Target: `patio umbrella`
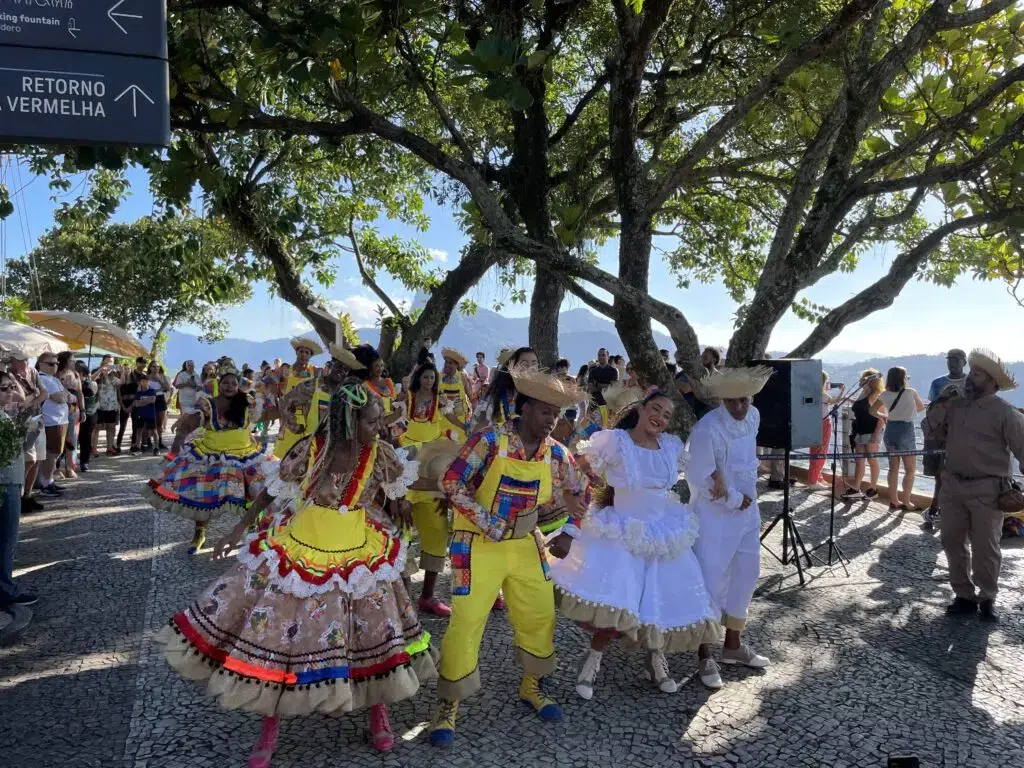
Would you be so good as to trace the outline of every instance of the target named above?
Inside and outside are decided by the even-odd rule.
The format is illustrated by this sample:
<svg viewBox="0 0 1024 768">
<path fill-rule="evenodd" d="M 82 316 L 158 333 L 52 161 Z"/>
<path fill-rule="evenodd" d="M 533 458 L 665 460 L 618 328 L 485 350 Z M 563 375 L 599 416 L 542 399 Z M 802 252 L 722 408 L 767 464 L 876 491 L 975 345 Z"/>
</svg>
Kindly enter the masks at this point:
<svg viewBox="0 0 1024 768">
<path fill-rule="evenodd" d="M 58 336 L 45 330 L 11 321 L 0 319 L 0 352 L 19 352 L 31 357 L 37 357 L 44 353 L 56 354 L 68 349 L 69 345 Z"/>
<path fill-rule="evenodd" d="M 112 323 L 84 313 L 74 312 L 43 310 L 26 312 L 28 316 L 36 326 L 53 331 L 70 344 L 80 343 L 84 346 L 88 344 L 91 358 L 93 345 L 126 357 L 146 356 L 148 351 L 137 338 Z"/>
</svg>

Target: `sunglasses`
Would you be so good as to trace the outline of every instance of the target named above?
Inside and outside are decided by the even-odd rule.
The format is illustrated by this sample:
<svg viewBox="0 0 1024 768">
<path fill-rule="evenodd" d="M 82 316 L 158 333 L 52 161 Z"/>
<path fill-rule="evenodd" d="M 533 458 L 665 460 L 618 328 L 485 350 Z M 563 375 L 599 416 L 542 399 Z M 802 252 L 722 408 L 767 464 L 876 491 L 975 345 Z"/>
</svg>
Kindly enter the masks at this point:
<svg viewBox="0 0 1024 768">
<path fill-rule="evenodd" d="M 53 360 L 42 360 L 38 362 L 40 363 L 38 364 L 48 366 L 53 365 L 57 365 L 57 361 Z"/>
</svg>

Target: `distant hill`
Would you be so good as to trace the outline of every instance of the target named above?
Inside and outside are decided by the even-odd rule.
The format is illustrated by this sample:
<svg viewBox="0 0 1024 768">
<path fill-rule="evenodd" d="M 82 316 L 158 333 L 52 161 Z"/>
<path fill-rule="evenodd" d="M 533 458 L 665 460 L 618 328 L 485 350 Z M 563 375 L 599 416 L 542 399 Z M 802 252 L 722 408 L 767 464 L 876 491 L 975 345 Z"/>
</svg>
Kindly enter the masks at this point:
<svg viewBox="0 0 1024 768">
<path fill-rule="evenodd" d="M 471 359 L 477 351 L 485 351 L 489 364 L 493 362 L 501 348 L 525 345 L 528 335 L 529 318 L 505 317 L 492 311 L 482 309 L 472 316 L 455 315 L 435 347 L 453 346 Z M 183 360 L 192 359 L 198 364 L 228 354 L 239 366 L 246 362 L 255 367 L 263 360 L 271 361 L 276 357 L 291 359 L 292 355 L 288 337 L 260 342 L 229 338 L 213 344 L 201 343 L 196 336 L 172 331 L 168 335 L 165 359 L 178 367 Z M 560 314 L 559 352 L 577 367 L 594 358 L 599 347 L 607 347 L 613 354 L 624 352 L 613 323 L 584 309 L 575 309 Z M 375 328 L 358 329 L 362 342 L 377 344 L 380 331 Z M 655 333 L 659 347 L 673 349 L 670 337 Z"/>
<path fill-rule="evenodd" d="M 501 348 L 523 345 L 528 337 L 528 318 L 506 317 L 482 308 L 473 316 L 455 315 L 434 349 L 444 346 L 456 347 L 471 359 L 476 351 L 484 351 L 491 364 Z M 240 365 L 246 362 L 255 367 L 263 360 L 271 361 L 276 357 L 292 360 L 292 352 L 287 338 L 259 342 L 230 338 L 211 345 L 202 343 L 195 336 L 171 331 L 168 337 L 165 359 L 176 368 L 186 359 L 193 359 L 197 364 L 227 354 Z M 889 358 L 879 357 L 864 359 L 856 353 L 841 350 L 824 354 L 824 367 L 834 381 L 853 385 L 864 368 L 873 367 L 885 373 L 891 366 L 907 367 L 912 385 L 925 397 L 931 380 L 946 373 L 944 355 L 920 355 Z M 560 314 L 559 350 L 575 368 L 594 358 L 599 348 L 606 347 L 614 354 L 624 352 L 613 323 L 584 309 L 575 309 Z M 376 344 L 380 336 L 377 328 L 359 329 L 360 338 L 365 342 Z M 1008 393 L 1008 399 L 1016 405 L 1024 407 L 1024 388 Z M 1010 365 L 1018 380 L 1024 383 L 1024 361 Z M 671 340 L 662 333 L 654 335 L 660 347 L 674 349 Z"/>
</svg>

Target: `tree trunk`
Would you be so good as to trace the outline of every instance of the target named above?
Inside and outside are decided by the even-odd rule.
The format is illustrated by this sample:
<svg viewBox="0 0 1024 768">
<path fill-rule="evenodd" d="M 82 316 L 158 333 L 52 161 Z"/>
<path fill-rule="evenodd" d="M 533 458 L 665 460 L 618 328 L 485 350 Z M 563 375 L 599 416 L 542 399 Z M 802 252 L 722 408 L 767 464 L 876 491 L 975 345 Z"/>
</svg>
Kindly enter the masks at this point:
<svg viewBox="0 0 1024 768">
<path fill-rule="evenodd" d="M 529 344 L 536 351 L 542 367 L 552 369 L 559 358 L 558 336 L 560 311 L 565 292 L 564 285 L 557 272 L 538 265 L 531 303 L 529 327 Z"/>
<path fill-rule="evenodd" d="M 173 315 L 176 307 L 172 307 L 164 317 L 153 335 L 149 356 L 151 361 L 157 360 L 160 353 L 166 344 L 165 334 L 170 324 Z"/>
<path fill-rule="evenodd" d="M 386 318 L 382 324 L 380 334 L 377 350 L 386 366 L 390 365 L 395 349 L 396 344 L 399 340 L 400 327 L 397 321 L 393 318 Z"/>
</svg>

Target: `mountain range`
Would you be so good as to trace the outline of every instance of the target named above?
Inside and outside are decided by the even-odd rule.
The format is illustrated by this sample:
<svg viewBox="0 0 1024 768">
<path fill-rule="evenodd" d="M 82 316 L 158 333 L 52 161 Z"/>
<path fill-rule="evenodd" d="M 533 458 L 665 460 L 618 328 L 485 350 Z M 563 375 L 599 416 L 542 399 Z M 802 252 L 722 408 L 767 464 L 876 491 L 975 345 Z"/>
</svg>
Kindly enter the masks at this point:
<svg viewBox="0 0 1024 768">
<path fill-rule="evenodd" d="M 473 316 L 455 314 L 435 348 L 451 345 L 471 359 L 476 351 L 484 351 L 490 365 L 501 348 L 523 345 L 528 336 L 528 317 L 505 317 L 489 310 L 480 309 Z M 271 361 L 277 357 L 291 361 L 292 352 L 287 338 L 261 341 L 230 338 L 208 345 L 193 335 L 172 331 L 168 335 L 164 359 L 175 368 L 189 358 L 198 364 L 227 354 L 240 365 L 247 362 L 255 368 L 263 360 Z M 931 380 L 946 373 L 944 354 L 865 358 L 864 354 L 844 351 L 828 351 L 823 355 L 825 368 L 833 382 L 854 385 L 861 370 L 871 367 L 885 372 L 892 366 L 904 366 L 910 374 L 912 384 L 925 398 Z M 572 362 L 574 368 L 594 358 L 598 349 L 604 347 L 614 354 L 623 350 L 613 323 L 584 309 L 572 309 L 560 315 L 559 347 L 561 354 Z M 361 341 L 374 344 L 378 343 L 379 331 L 375 328 L 364 328 L 359 330 Z M 1007 394 L 1007 399 L 1019 406 L 1024 406 L 1024 388 Z M 1024 382 L 1024 361 L 1009 365 L 1018 381 Z M 673 349 L 672 341 L 664 334 L 654 333 L 660 347 Z"/>
</svg>

